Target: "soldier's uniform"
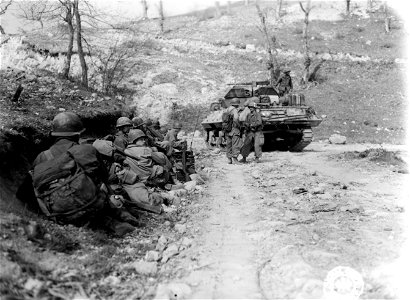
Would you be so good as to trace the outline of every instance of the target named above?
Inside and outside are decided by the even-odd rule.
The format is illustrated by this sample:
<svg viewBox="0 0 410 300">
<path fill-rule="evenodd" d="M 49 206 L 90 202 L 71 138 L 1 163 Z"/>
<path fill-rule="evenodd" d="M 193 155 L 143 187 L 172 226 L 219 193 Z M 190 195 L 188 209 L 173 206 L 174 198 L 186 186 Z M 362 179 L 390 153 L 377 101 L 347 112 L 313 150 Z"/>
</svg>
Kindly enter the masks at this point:
<svg viewBox="0 0 410 300">
<path fill-rule="evenodd" d="M 37 198 L 41 209 L 47 215 L 63 223 L 71 223 L 79 226 L 91 221 L 96 225 L 102 225 L 118 235 L 123 235 L 134 230 L 134 227 L 129 224 L 137 221 L 129 213 L 109 206 L 108 195 L 103 187 L 108 178 L 108 173 L 94 148 L 89 144 L 78 145 L 80 135 L 84 130 L 83 124 L 76 114 L 69 112 L 64 112 L 59 114 L 54 118 L 52 136 L 57 137 L 54 145 L 39 154 L 33 162 L 33 180 Z M 57 173 L 63 170 L 69 170 L 73 171 L 76 164 L 78 165 L 75 175 L 68 173 Z M 68 152 L 71 160 L 65 161 Z M 119 218 L 126 222 L 118 222 Z M 94 197 L 91 201 L 89 197 Z"/>
<path fill-rule="evenodd" d="M 239 105 L 239 99 L 234 99 L 231 104 L 226 110 L 228 114 L 232 115 L 233 119 L 232 130 L 229 132 L 225 132 L 227 156 L 229 164 L 234 163 L 238 163 L 237 158 L 240 153 L 240 150 L 242 146 L 242 141 L 240 137 L 240 128 L 239 117 L 237 108 Z"/>
<path fill-rule="evenodd" d="M 114 141 L 114 145 L 116 145 L 122 152 L 127 147 L 128 143 L 128 133 L 130 129 L 131 129 L 133 124 L 131 120 L 129 118 L 125 117 L 120 117 L 117 121 L 116 125 L 117 131 L 115 135 Z"/>
<path fill-rule="evenodd" d="M 169 171 L 171 170 L 172 166 L 167 157 L 162 153 L 154 151 L 154 150 L 146 145 L 136 143 L 138 139 L 145 138 L 146 140 L 146 136 L 144 132 L 138 129 L 132 129 L 129 134 L 130 143 L 125 150 L 127 157 L 125 161 L 130 167 L 139 177 L 142 182 L 154 185 L 161 186 L 165 185 L 168 181 L 169 177 Z"/>
<path fill-rule="evenodd" d="M 278 79 L 276 86 L 279 92 L 279 96 L 282 96 L 290 92 L 293 88 L 292 80 L 290 74 L 290 70 L 285 70 L 283 75 Z"/>
<path fill-rule="evenodd" d="M 245 137 L 244 144 L 241 150 L 241 154 L 243 157 L 241 162 L 246 162 L 246 159 L 251 152 L 252 148 L 254 148 L 256 160 L 258 162 L 262 155 L 262 147 L 264 143 L 264 136 L 262 130 L 263 127 L 261 114 L 257 111 L 255 103 L 250 103 L 249 106 L 251 109 L 250 113 L 246 117 L 246 121 L 245 119 L 244 125 L 246 133 Z"/>
</svg>

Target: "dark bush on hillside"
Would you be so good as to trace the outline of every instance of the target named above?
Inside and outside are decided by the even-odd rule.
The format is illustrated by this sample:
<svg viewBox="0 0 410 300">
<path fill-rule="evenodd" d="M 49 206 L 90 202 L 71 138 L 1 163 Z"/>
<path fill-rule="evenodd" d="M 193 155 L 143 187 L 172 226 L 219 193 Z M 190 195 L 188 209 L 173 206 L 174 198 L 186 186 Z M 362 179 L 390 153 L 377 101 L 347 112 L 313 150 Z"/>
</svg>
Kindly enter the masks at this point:
<svg viewBox="0 0 410 300">
<path fill-rule="evenodd" d="M 391 43 L 386 43 L 382 45 L 381 44 L 381 48 L 385 48 L 389 49 L 394 47 L 395 46 Z"/>
<path fill-rule="evenodd" d="M 363 32 L 365 29 L 362 27 L 357 27 L 354 29 L 358 32 Z"/>
<path fill-rule="evenodd" d="M 339 40 L 344 38 L 345 37 L 342 33 L 338 32 L 337 32 L 335 36 L 335 38 Z"/>
<path fill-rule="evenodd" d="M 293 31 L 294 34 L 302 34 L 303 32 L 302 28 L 295 28 Z"/>
</svg>

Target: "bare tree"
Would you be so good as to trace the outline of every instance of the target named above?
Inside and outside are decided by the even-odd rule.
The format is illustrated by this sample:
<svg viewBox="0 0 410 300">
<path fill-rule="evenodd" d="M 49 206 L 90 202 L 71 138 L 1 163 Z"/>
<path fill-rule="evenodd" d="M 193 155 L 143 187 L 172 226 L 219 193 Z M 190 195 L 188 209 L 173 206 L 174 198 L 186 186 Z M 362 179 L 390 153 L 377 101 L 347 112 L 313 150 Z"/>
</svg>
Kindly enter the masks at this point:
<svg viewBox="0 0 410 300">
<path fill-rule="evenodd" d="M 385 32 L 388 33 L 389 33 L 391 28 L 391 17 L 389 13 L 389 10 L 387 5 L 387 1 L 386 0 L 383 4 L 384 18 L 385 23 L 384 21 Z"/>
<path fill-rule="evenodd" d="M 141 3 L 143 11 L 143 19 L 148 19 L 148 5 L 147 0 L 141 0 Z"/>
<path fill-rule="evenodd" d="M 20 2 L 19 6 L 20 15 L 19 16 L 29 21 L 38 22 L 43 30 L 44 26 L 44 22 L 49 16 L 50 12 L 54 10 L 55 6 L 54 5 L 50 5 L 46 0 L 42 0 L 40 1 Z"/>
<path fill-rule="evenodd" d="M 81 18 L 79 10 L 79 0 L 74 0 L 73 5 L 73 10 L 76 22 L 76 31 L 77 49 L 80 61 L 82 72 L 82 81 L 81 79 L 82 84 L 86 87 L 88 87 L 88 68 L 85 59 L 82 43 L 82 29 Z"/>
<path fill-rule="evenodd" d="M 160 0 L 159 3 L 158 9 L 159 15 L 159 20 L 160 32 L 163 33 L 164 33 L 164 24 L 165 18 L 164 13 L 163 4 L 162 0 Z"/>
<path fill-rule="evenodd" d="M 276 3 L 276 18 L 278 21 L 281 17 L 281 12 L 282 8 L 283 0 L 277 0 Z"/>
<path fill-rule="evenodd" d="M 227 14 L 230 15 L 231 15 L 232 12 L 231 1 L 227 1 Z"/>
<path fill-rule="evenodd" d="M 4 1 L 2 0 L 0 3 L 0 16 L 6 13 L 7 10 L 11 4 L 12 4 L 13 0 Z M 1 34 L 5 34 L 5 32 L 3 28 L 0 23 L 0 32 Z"/>
<path fill-rule="evenodd" d="M 266 48 L 268 55 L 268 60 L 267 67 L 270 73 L 270 84 L 274 86 L 280 73 L 280 71 L 277 60 L 276 39 L 275 35 L 270 33 L 267 27 L 266 21 L 267 13 L 261 10 L 258 2 L 255 3 L 261 25 L 257 28 L 261 31 L 265 38 L 265 42 Z"/>
<path fill-rule="evenodd" d="M 373 4 L 374 0 L 367 0 L 367 6 L 366 11 L 368 12 L 372 12 L 373 6 Z"/>
<path fill-rule="evenodd" d="M 101 90 L 107 93 L 113 93 L 126 76 L 129 76 L 133 69 L 139 62 L 131 62 L 130 58 L 134 57 L 135 48 L 126 44 L 120 44 L 118 40 L 109 47 L 105 49 L 99 48 L 94 51 L 94 55 L 95 61 L 92 60 L 97 71 L 96 77 L 100 79 L 99 84 Z"/>
<path fill-rule="evenodd" d="M 348 16 L 350 13 L 350 4 L 351 0 L 346 0 L 346 15 Z"/>
<path fill-rule="evenodd" d="M 302 2 L 299 2 L 301 8 L 305 15 L 304 22 L 303 36 L 304 40 L 304 71 L 303 75 L 301 79 L 301 84 L 305 84 L 314 79 L 321 66 L 324 61 L 325 60 L 322 60 L 314 67 L 312 72 L 310 72 L 310 69 L 312 62 L 310 55 L 308 32 L 309 20 L 309 15 L 312 8 L 311 4 L 311 0 L 307 0 L 306 7 L 303 6 Z"/>
<path fill-rule="evenodd" d="M 216 16 L 217 18 L 221 17 L 222 13 L 221 15 L 221 10 L 220 6 L 219 1 L 215 1 L 215 6 Z"/>
<path fill-rule="evenodd" d="M 73 52 L 74 33 L 75 33 L 74 27 L 73 24 L 73 16 L 74 8 L 73 4 L 74 3 L 69 0 L 59 0 L 62 5 L 64 6 L 65 10 L 65 15 L 63 19 L 67 24 L 69 37 L 68 38 L 68 44 L 67 55 L 63 70 L 63 77 L 67 78 L 68 80 L 71 64 L 71 60 Z"/>
</svg>

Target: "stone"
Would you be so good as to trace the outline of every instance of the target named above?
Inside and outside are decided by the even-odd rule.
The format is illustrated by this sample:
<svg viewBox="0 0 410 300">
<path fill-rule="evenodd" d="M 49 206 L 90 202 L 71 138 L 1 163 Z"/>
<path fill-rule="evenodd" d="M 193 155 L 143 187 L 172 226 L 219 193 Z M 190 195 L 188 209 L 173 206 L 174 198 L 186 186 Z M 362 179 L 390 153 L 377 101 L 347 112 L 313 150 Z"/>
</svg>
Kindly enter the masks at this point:
<svg viewBox="0 0 410 300">
<path fill-rule="evenodd" d="M 180 300 L 189 299 L 189 297 L 192 292 L 190 286 L 184 283 L 172 283 L 168 284 L 159 284 L 154 299 L 159 299 Z"/>
<path fill-rule="evenodd" d="M 156 250 L 161 251 L 162 251 L 166 248 L 168 240 L 167 239 L 163 234 L 158 240 L 156 247 Z M 168 220 L 167 222 L 169 222 Z"/>
<path fill-rule="evenodd" d="M 176 197 L 181 197 L 186 195 L 187 194 L 187 190 L 183 188 L 179 189 L 169 191 L 169 194 Z"/>
<path fill-rule="evenodd" d="M 174 227 L 174 228 L 177 232 L 181 234 L 185 233 L 187 228 L 186 224 L 176 224 Z"/>
<path fill-rule="evenodd" d="M 189 237 L 184 237 L 182 240 L 181 245 L 185 247 L 186 248 L 190 247 L 192 244 L 192 239 L 188 238 Z"/>
<path fill-rule="evenodd" d="M 246 48 L 245 48 L 247 51 L 254 52 L 256 51 L 256 48 L 254 44 L 246 44 Z"/>
<path fill-rule="evenodd" d="M 319 198 L 323 200 L 332 200 L 334 197 L 330 194 L 326 192 L 322 194 L 317 194 L 318 198 Z"/>
<path fill-rule="evenodd" d="M 170 244 L 163 253 L 163 256 L 161 261 L 162 263 L 166 263 L 169 259 L 170 258 L 179 254 L 179 246 L 174 243 L 172 244 Z"/>
<path fill-rule="evenodd" d="M 204 192 L 205 188 L 204 190 L 204 187 L 197 185 L 195 188 L 195 193 L 196 193 L 200 194 Z"/>
<path fill-rule="evenodd" d="M 259 179 L 262 175 L 258 170 L 255 170 L 251 172 L 251 176 L 255 179 Z"/>
<path fill-rule="evenodd" d="M 216 155 L 220 154 L 221 150 L 222 149 L 216 148 L 212 150 L 211 153 L 212 155 Z"/>
<path fill-rule="evenodd" d="M 316 187 L 312 189 L 311 193 L 314 194 L 324 194 L 325 192 L 324 188 L 320 187 Z"/>
<path fill-rule="evenodd" d="M 37 279 L 33 278 L 29 278 L 24 285 L 24 289 L 29 291 L 33 292 L 34 295 L 37 295 L 43 286 L 44 284 L 45 283 Z"/>
<path fill-rule="evenodd" d="M 197 184 L 203 184 L 205 183 L 204 179 L 199 175 L 201 174 L 191 174 L 190 176 L 191 180 L 193 180 L 197 182 Z"/>
<path fill-rule="evenodd" d="M 306 189 L 303 187 L 297 187 L 292 190 L 294 194 L 303 194 L 308 192 L 307 189 Z"/>
<path fill-rule="evenodd" d="M 194 133 L 194 137 L 199 137 L 203 134 L 198 130 L 196 130 Z"/>
<path fill-rule="evenodd" d="M 138 274 L 149 276 L 153 276 L 157 273 L 158 269 L 157 264 L 158 263 L 154 262 L 139 261 L 132 263 L 131 266 Z"/>
<path fill-rule="evenodd" d="M 167 227 L 171 226 L 171 222 L 167 220 L 167 221 L 164 222 L 164 225 Z"/>
<path fill-rule="evenodd" d="M 149 262 L 158 261 L 160 259 L 160 255 L 158 251 L 156 251 L 150 250 L 152 251 L 148 251 L 145 256 L 145 260 Z"/>
<path fill-rule="evenodd" d="M 195 190 L 197 183 L 195 180 L 191 180 L 193 181 L 189 181 L 184 184 L 185 189 L 189 192 L 191 192 Z"/>
<path fill-rule="evenodd" d="M 16 280 L 20 278 L 22 273 L 21 267 L 16 263 L 10 261 L 3 257 L 0 257 L 0 280 Z"/>
<path fill-rule="evenodd" d="M 332 144 L 346 144 L 346 139 L 347 141 L 346 137 L 338 134 L 334 134 L 329 137 L 329 142 Z"/>
</svg>

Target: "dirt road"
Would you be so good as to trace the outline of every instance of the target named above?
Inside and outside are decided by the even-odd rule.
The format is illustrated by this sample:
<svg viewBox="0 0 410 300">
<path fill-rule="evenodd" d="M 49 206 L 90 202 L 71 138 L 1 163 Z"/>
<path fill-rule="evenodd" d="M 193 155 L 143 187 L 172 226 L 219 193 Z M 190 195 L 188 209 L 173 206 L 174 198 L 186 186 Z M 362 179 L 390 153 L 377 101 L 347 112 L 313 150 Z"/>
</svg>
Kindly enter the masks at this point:
<svg viewBox="0 0 410 300">
<path fill-rule="evenodd" d="M 204 164 L 212 164 L 204 170 L 211 174 L 207 191 L 193 206 L 194 212 L 188 221 L 188 235 L 194 239 L 194 245 L 183 254 L 174 258 L 170 265 L 181 270 L 171 283 L 185 284 L 189 290 L 174 288 L 171 293 L 179 299 L 186 298 L 202 299 L 241 298 L 253 299 L 274 298 L 319 298 L 323 296 L 324 281 L 329 271 L 338 266 L 348 266 L 360 273 L 364 283 L 361 298 L 389 298 L 398 296 L 401 281 L 399 275 L 404 276 L 400 267 L 404 258 L 400 253 L 404 240 L 403 233 L 404 199 L 408 199 L 408 191 L 404 187 L 409 175 L 397 173 L 397 166 L 367 159 L 352 158 L 344 153 L 351 150 L 364 150 L 370 146 L 334 146 L 315 144 L 302 153 L 279 152 L 265 153 L 262 164 L 227 165 L 223 154 L 209 157 Z M 165 286 L 171 282 L 162 282 Z"/>
</svg>

